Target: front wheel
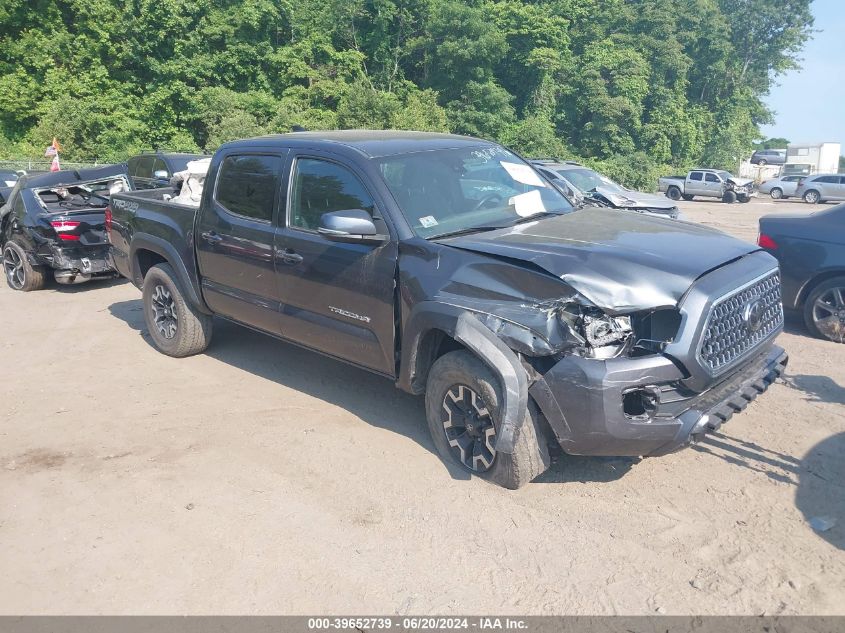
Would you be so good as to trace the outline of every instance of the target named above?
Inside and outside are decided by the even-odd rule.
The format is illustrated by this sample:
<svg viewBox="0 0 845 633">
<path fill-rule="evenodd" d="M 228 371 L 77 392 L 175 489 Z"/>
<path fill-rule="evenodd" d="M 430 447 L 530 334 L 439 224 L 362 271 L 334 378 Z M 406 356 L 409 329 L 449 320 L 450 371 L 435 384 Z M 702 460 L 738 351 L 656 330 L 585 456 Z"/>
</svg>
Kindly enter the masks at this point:
<svg viewBox="0 0 845 633">
<path fill-rule="evenodd" d="M 722 199 L 723 202 L 729 204 L 735 203 L 737 200 L 737 196 L 735 192 L 731 190 L 724 192 Z"/>
<path fill-rule="evenodd" d="M 28 260 L 27 254 L 23 247 L 13 240 L 8 240 L 5 245 L 2 255 L 4 271 L 8 286 L 14 290 L 25 292 L 43 289 L 45 283 L 45 276 L 43 268 L 32 266 Z"/>
<path fill-rule="evenodd" d="M 159 264 L 150 268 L 145 277 L 143 285 L 143 300 L 145 321 L 155 347 L 163 353 L 175 357 L 184 357 L 200 353 L 206 349 L 210 342 L 212 334 L 212 317 L 197 310 L 185 300 L 184 295 L 172 267 L 168 264 Z"/>
<path fill-rule="evenodd" d="M 429 374 L 425 396 L 427 421 L 435 446 L 444 460 L 472 473 L 509 489 L 517 489 L 537 477 L 549 467 L 550 459 L 546 437 L 542 429 L 541 416 L 534 403 L 530 402 L 512 454 L 497 452 L 495 447 L 500 426 L 500 408 L 502 404 L 502 388 L 490 369 L 473 354 L 463 350 L 445 354 L 434 363 Z"/>
<path fill-rule="evenodd" d="M 820 195 L 818 191 L 814 190 L 810 190 L 804 194 L 803 198 L 806 203 L 813 204 L 817 204 L 820 200 Z"/>
<path fill-rule="evenodd" d="M 682 197 L 685 201 L 689 201 L 693 200 L 694 196 L 690 194 L 683 194 Z"/>
<path fill-rule="evenodd" d="M 738 196 L 739 203 L 749 203 L 751 199 L 748 195 L 742 195 Z"/>
<path fill-rule="evenodd" d="M 783 198 L 783 191 L 779 188 L 773 188 L 770 193 L 771 198 L 777 200 Z"/>
<path fill-rule="evenodd" d="M 845 277 L 837 277 L 822 282 L 810 292 L 804 305 L 804 320 L 809 331 L 816 336 L 840 343 L 845 343 Z"/>
</svg>

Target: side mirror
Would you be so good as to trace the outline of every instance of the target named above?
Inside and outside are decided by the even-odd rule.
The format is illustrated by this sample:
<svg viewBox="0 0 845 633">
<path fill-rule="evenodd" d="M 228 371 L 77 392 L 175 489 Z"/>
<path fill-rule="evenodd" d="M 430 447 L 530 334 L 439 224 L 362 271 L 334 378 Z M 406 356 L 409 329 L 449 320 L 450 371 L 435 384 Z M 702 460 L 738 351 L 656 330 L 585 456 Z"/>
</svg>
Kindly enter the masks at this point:
<svg viewBox="0 0 845 633">
<path fill-rule="evenodd" d="M 387 236 L 377 234 L 377 229 L 369 213 L 360 209 L 352 209 L 326 213 L 321 216 L 318 233 L 330 241 L 353 243 L 380 243 L 388 240 Z"/>
<path fill-rule="evenodd" d="M 169 179 L 169 175 L 167 171 L 165 170 L 156 170 L 153 174 L 154 178 L 158 180 L 167 180 Z"/>
</svg>

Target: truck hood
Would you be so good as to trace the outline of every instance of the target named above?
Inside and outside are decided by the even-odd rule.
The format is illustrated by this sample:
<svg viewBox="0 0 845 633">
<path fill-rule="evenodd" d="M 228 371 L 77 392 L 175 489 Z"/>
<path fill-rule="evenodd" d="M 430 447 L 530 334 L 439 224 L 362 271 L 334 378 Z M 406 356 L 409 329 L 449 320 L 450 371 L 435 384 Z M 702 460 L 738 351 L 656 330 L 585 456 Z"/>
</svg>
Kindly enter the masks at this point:
<svg viewBox="0 0 845 633">
<path fill-rule="evenodd" d="M 676 306 L 695 280 L 710 271 L 760 249 L 755 245 L 735 239 L 715 230 L 683 221 L 663 219 L 604 209 L 585 209 L 507 228 L 444 239 L 441 243 L 461 249 L 530 263 L 561 279 L 595 305 L 610 313 L 622 313 Z"/>
<path fill-rule="evenodd" d="M 736 186 L 747 186 L 753 184 L 753 179 L 734 177 L 728 178 L 728 181 Z"/>
</svg>

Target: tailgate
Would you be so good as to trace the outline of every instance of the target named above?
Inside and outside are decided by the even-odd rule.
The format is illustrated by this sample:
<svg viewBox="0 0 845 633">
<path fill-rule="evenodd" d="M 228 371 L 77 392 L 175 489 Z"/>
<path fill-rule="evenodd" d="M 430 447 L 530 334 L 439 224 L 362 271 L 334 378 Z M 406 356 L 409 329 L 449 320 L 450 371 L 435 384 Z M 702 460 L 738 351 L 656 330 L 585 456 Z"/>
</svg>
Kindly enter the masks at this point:
<svg viewBox="0 0 845 633">
<path fill-rule="evenodd" d="M 52 215 L 45 220 L 56 234 L 60 244 L 70 246 L 76 245 L 83 246 L 94 246 L 107 244 L 105 228 L 105 208 L 96 210 L 88 209 L 77 211 L 71 211 Z"/>
</svg>

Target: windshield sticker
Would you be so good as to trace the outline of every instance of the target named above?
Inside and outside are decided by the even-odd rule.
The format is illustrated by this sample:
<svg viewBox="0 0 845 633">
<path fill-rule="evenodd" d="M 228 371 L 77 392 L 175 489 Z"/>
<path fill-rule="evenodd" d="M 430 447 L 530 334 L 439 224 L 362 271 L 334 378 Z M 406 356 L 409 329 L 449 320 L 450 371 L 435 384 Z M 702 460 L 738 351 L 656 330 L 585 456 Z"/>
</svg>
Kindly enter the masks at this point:
<svg viewBox="0 0 845 633">
<path fill-rule="evenodd" d="M 514 180 L 520 183 L 532 186 L 545 187 L 546 185 L 537 173 L 530 166 L 526 165 L 508 162 L 504 161 L 500 161 L 500 163 Z"/>
<path fill-rule="evenodd" d="M 420 225 L 424 228 L 430 228 L 438 225 L 437 220 L 432 216 L 426 216 L 418 218 Z"/>
<path fill-rule="evenodd" d="M 517 215 L 524 217 L 528 217 L 536 214 L 545 212 L 546 210 L 539 190 L 534 190 L 515 196 L 509 199 L 509 205 L 513 206 Z"/>
</svg>

